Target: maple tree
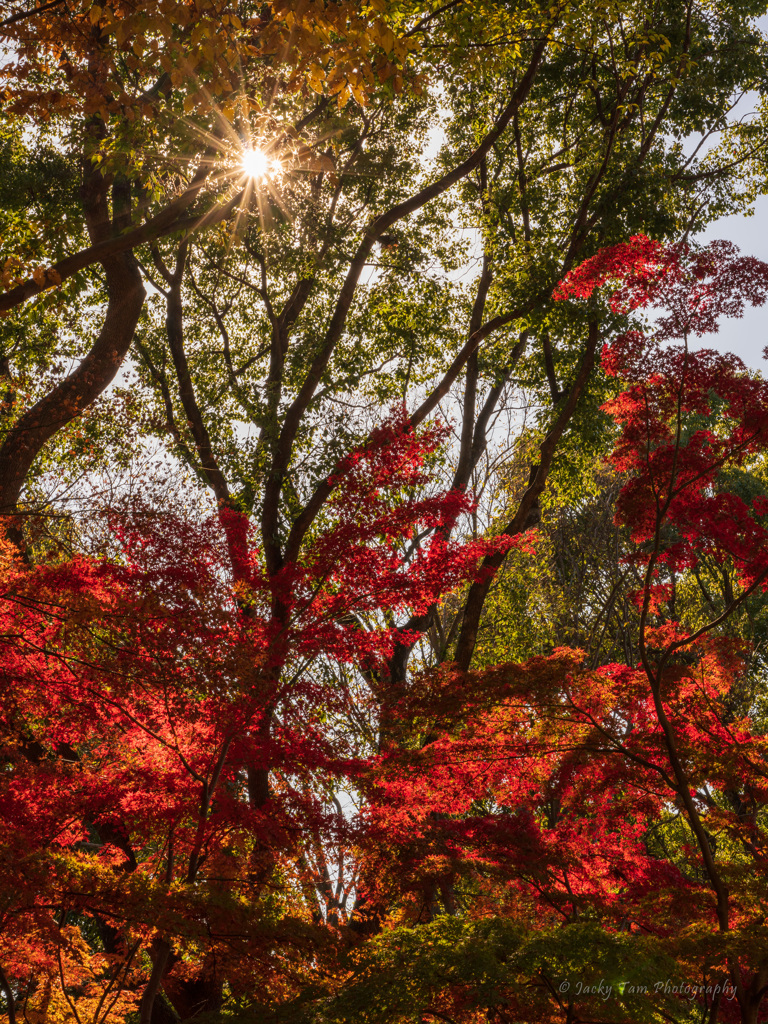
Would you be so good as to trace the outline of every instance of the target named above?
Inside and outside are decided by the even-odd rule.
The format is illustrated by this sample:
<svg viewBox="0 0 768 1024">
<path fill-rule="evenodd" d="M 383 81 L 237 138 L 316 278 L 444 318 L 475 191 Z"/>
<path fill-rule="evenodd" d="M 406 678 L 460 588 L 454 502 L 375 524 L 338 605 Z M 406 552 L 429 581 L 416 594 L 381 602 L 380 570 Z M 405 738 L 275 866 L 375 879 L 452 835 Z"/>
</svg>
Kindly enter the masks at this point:
<svg viewBox="0 0 768 1024">
<path fill-rule="evenodd" d="M 724 312 L 739 316 L 745 301 L 762 304 L 768 285 L 768 266 L 718 242 L 703 250 L 662 246 L 643 237 L 600 253 L 569 276 L 560 296 L 583 298 L 611 280 L 611 307 L 624 310 L 655 303 L 662 313 L 651 331 L 631 328 L 605 347 L 602 360 L 608 374 L 620 374 L 627 389 L 605 405 L 621 429 L 611 459 L 623 482 L 617 505 L 617 523 L 626 530 L 625 560 L 639 584 L 634 592 L 637 659 L 589 667 L 581 652 L 562 650 L 520 665 L 504 664 L 468 675 L 448 665 L 404 700 L 403 721 L 411 735 L 409 747 L 380 767 L 373 780 L 375 816 L 383 825 L 378 857 L 395 858 L 399 869 L 380 872 L 390 901 L 404 876 L 412 914 L 435 923 L 424 932 L 399 929 L 380 944 L 389 998 L 407 1017 L 408 1002 L 438 1016 L 467 1020 L 479 1010 L 501 1020 L 759 1020 L 766 995 L 763 862 L 765 721 L 759 698 L 762 677 L 748 670 L 745 640 L 727 630 L 736 610 L 768 584 L 764 493 L 746 501 L 726 486 L 729 471 L 765 459 L 767 387 L 732 356 L 688 349 L 688 338 L 710 332 Z M 734 583 L 722 606 L 696 601 L 690 582 L 726 567 Z M 377 986 L 377 958 L 365 957 L 357 984 L 372 998 Z M 382 841 L 399 828 L 397 844 Z"/>
<path fill-rule="evenodd" d="M 118 561 L 81 557 L 28 569 L 6 542 L 3 595 L 3 740 L 7 767 L 0 805 L 16 829 L 5 860 L 3 971 L 9 985 L 28 986 L 24 1010 L 50 1016 L 53 985 L 58 1008 L 103 1019 L 138 1006 L 141 1020 L 155 1019 L 160 983 L 180 1014 L 219 1007 L 224 980 L 235 993 L 263 983 L 276 1000 L 296 990 L 289 965 L 315 949 L 322 965 L 332 936 L 318 934 L 324 916 L 316 895 L 297 917 L 288 881 L 277 881 L 329 843 L 349 843 L 348 827 L 326 807 L 327 786 L 359 775 L 362 755 L 332 723 L 351 711 L 357 699 L 343 665 L 377 674 L 402 633 L 380 616 L 418 612 L 472 574 L 479 559 L 505 541 L 446 544 L 440 531 L 471 505 L 459 491 L 419 498 L 426 457 L 441 439 L 435 428 L 416 433 L 399 416 L 373 434 L 367 447 L 345 460 L 323 527 L 301 559 L 269 577 L 243 517 L 225 510 L 217 520 L 195 527 L 168 516 L 158 519 L 139 509 L 110 523 Z M 430 547 L 410 558 L 401 545 L 416 529 L 437 531 Z M 85 951 L 95 935 L 98 949 Z"/>
</svg>

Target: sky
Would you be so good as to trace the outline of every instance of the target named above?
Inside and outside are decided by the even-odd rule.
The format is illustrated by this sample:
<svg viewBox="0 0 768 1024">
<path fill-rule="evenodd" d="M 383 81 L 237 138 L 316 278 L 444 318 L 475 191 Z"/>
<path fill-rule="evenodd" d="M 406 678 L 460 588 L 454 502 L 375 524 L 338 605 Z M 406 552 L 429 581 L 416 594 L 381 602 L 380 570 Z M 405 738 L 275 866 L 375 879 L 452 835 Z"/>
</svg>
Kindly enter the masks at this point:
<svg viewBox="0 0 768 1024">
<path fill-rule="evenodd" d="M 747 306 L 742 318 L 721 321 L 719 333 L 702 337 L 698 344 L 692 343 L 692 348 L 706 347 L 734 353 L 749 367 L 760 371 L 764 376 L 768 376 L 768 363 L 763 356 L 763 350 L 768 344 L 768 301 L 765 306 L 757 308 Z M 768 196 L 761 196 L 755 201 L 753 215 L 737 214 L 720 218 L 694 239 L 698 242 L 703 243 L 718 239 L 725 239 L 735 244 L 744 256 L 754 256 L 768 263 Z M 457 227 L 457 232 L 467 235 L 476 243 L 466 264 L 446 276 L 453 280 L 471 280 L 480 273 L 481 249 L 477 232 L 463 230 Z M 438 119 L 433 126 L 422 156 L 427 166 L 436 157 L 445 137 L 443 124 Z M 756 93 L 746 93 L 732 113 L 734 117 L 750 117 L 758 98 Z M 757 19 L 758 26 L 768 35 L 768 15 Z M 372 265 L 365 279 L 366 284 L 378 275 Z M 699 137 L 692 137 L 689 141 L 691 150 L 699 142 Z M 710 145 L 706 145 L 699 154 L 703 157 Z"/>
<path fill-rule="evenodd" d="M 764 375 L 768 374 L 768 364 L 763 357 L 763 350 L 768 344 L 768 304 L 757 308 L 747 307 L 742 319 L 723 320 L 718 334 L 701 339 L 704 346 L 735 353 L 750 367 L 761 371 Z M 742 254 L 753 256 L 768 262 L 768 196 L 762 196 L 756 201 L 754 216 L 735 215 L 722 218 L 711 225 L 698 239 L 703 242 L 718 239 L 726 239 L 738 246 Z"/>
<path fill-rule="evenodd" d="M 768 375 L 768 363 L 763 357 L 763 350 L 768 344 L 768 303 L 760 308 L 747 307 L 742 318 L 722 321 L 718 334 L 701 339 L 704 346 L 735 353 L 750 367 Z M 710 225 L 707 230 L 697 237 L 697 241 L 705 242 L 717 239 L 725 239 L 734 243 L 744 256 L 754 256 L 768 263 L 768 196 L 762 196 L 756 201 L 753 216 L 735 215 L 724 217 Z M 748 92 L 734 112 L 740 116 L 748 115 L 757 98 L 756 94 Z M 768 35 L 768 14 L 756 19 L 755 24 Z"/>
</svg>

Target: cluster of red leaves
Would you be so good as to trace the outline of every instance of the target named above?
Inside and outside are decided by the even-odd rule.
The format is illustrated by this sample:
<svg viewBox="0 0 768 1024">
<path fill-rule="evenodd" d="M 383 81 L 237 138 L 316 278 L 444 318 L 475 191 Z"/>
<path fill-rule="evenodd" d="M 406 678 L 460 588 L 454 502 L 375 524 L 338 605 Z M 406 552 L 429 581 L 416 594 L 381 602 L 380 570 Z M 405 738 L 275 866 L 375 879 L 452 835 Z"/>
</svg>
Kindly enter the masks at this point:
<svg viewBox="0 0 768 1024">
<path fill-rule="evenodd" d="M 662 312 L 654 327 L 654 337 L 659 342 L 718 332 L 721 318 L 741 317 L 746 302 L 756 307 L 764 304 L 768 285 L 768 265 L 754 257 L 741 257 L 736 246 L 725 240 L 714 241 L 704 248 L 695 248 L 686 243 L 664 246 L 642 234 L 623 243 L 603 249 L 567 274 L 554 291 L 553 298 L 558 300 L 590 298 L 597 290 L 609 283 L 608 305 L 613 312 L 624 313 L 651 306 Z"/>
<path fill-rule="evenodd" d="M 0 778 L 0 815 L 13 825 L 2 848 L 4 924 L 0 961 L 16 981 L 58 970 L 59 957 L 84 990 L 113 983 L 117 967 L 136 1002 L 147 967 L 126 968 L 130 943 L 147 950 L 154 935 L 170 938 L 177 961 L 165 982 L 169 994 L 214 959 L 236 996 L 268 985 L 276 1001 L 299 994 L 291 978 L 322 970 L 326 951 L 308 934 L 309 904 L 299 894 L 312 885 L 309 855 L 342 845 L 357 850 L 357 892 L 372 921 L 424 922 L 442 910 L 481 918 L 502 915 L 536 931 L 587 917 L 615 935 L 650 937 L 674 951 L 685 934 L 688 963 L 751 983 L 760 970 L 749 940 L 768 913 L 765 738 L 735 697 L 746 672 L 740 649 L 720 634 L 702 635 L 670 611 L 677 580 L 703 563 L 733 566 L 743 594 L 768 580 L 767 499 L 746 502 L 723 484 L 725 471 L 766 456 L 768 388 L 732 357 L 687 349 L 687 336 L 710 330 L 716 316 L 736 314 L 768 293 L 768 266 L 740 258 L 722 242 L 701 251 L 636 239 L 594 257 L 565 280 L 560 296 L 582 298 L 608 282 L 614 311 L 660 306 L 655 333 L 627 330 L 603 351 L 603 367 L 627 385 L 605 408 L 618 426 L 612 462 L 625 481 L 616 511 L 646 578 L 639 597 L 645 616 L 641 642 L 667 661 L 657 681 L 649 665 L 611 664 L 589 672 L 573 650 L 471 674 L 440 666 L 386 692 L 386 664 L 396 646 L 417 639 L 411 622 L 452 589 L 476 577 L 481 558 L 512 541 L 449 542 L 451 528 L 473 505 L 464 493 L 429 493 L 431 462 L 444 436 L 440 427 L 409 431 L 404 414 L 394 416 L 342 464 L 310 540 L 297 560 L 269 575 L 244 517 L 226 511 L 202 526 L 148 514 L 114 517 L 114 557 L 26 567 L 3 548 L 4 588 L 0 603 L 0 737 L 6 770 Z M 695 844 L 669 811 L 683 806 L 679 771 L 724 853 L 731 925 L 741 951 L 727 959 L 716 941 L 712 891 Z M 83 958 L 76 929 L 61 928 L 67 913 L 89 914 L 121 938 L 106 958 Z M 355 740 L 348 723 L 367 713 L 379 728 L 386 715 L 387 742 L 379 753 Z M 326 793 L 353 784 L 364 808 L 352 821 L 328 810 Z M 245 778 L 269 771 L 269 791 L 253 800 Z M 290 878 L 280 898 L 263 880 Z M 590 1004 L 590 1020 L 615 1010 Z M 681 769 L 670 766 L 670 734 Z"/>
<path fill-rule="evenodd" d="M 718 488 L 717 479 L 724 468 L 743 465 L 765 448 L 768 431 L 768 383 L 748 373 L 738 357 L 706 349 L 690 352 L 687 338 L 716 332 L 721 318 L 742 316 L 746 303 L 760 307 L 768 295 L 768 265 L 752 257 L 742 257 L 731 243 L 718 240 L 699 250 L 685 244 L 665 247 L 641 235 L 629 241 L 602 251 L 569 274 L 559 288 L 557 298 L 586 298 L 610 280 L 612 287 L 608 301 L 614 312 L 650 308 L 658 313 L 652 329 L 627 329 L 603 348 L 602 363 L 606 373 L 626 381 L 627 389 L 603 407 L 622 429 L 611 458 L 615 469 L 629 478 L 618 502 L 618 514 L 639 546 L 653 538 L 662 519 L 677 539 L 664 548 L 658 564 L 693 569 L 704 553 L 734 560 L 746 587 L 762 579 L 768 569 L 768 539 L 759 502 L 749 507 L 741 498 Z M 655 607 L 669 596 L 661 584 L 651 597 Z"/>
<path fill-rule="evenodd" d="M 719 317 L 740 315 L 746 302 L 760 306 L 768 293 L 768 265 L 741 257 L 725 242 L 702 249 L 664 247 L 641 236 L 599 254 L 567 276 L 556 297 L 585 298 L 607 283 L 614 313 L 654 306 L 660 311 L 652 329 L 626 331 L 603 349 L 603 369 L 626 382 L 623 392 L 604 406 L 618 427 L 611 462 L 624 479 L 616 518 L 630 533 L 633 563 L 647 573 L 638 602 L 647 609 L 643 640 L 661 658 L 680 648 L 685 656 L 665 661 L 659 700 L 687 781 L 728 879 L 731 929 L 743 946 L 736 972 L 717 941 L 713 893 L 692 835 L 669 811 L 683 806 L 658 705 L 643 665 L 613 663 L 588 672 L 578 652 L 557 651 L 549 657 L 464 675 L 445 667 L 425 676 L 397 705 L 401 743 L 384 753 L 361 784 L 366 790 L 365 879 L 370 905 L 393 906 L 406 892 L 405 919 L 428 920 L 439 910 L 484 916 L 500 914 L 543 928 L 589 915 L 609 931 L 653 937 L 705 977 L 738 978 L 745 989 L 760 979 L 761 959 L 751 943 L 768 909 L 765 875 L 768 795 L 763 729 L 739 708 L 746 672 L 743 644 L 703 633 L 671 612 L 676 582 L 703 562 L 733 568 L 744 594 L 768 582 L 768 499 L 745 500 L 727 488 L 724 472 L 765 457 L 768 446 L 768 385 L 731 356 L 687 349 L 687 337 L 714 331 Z M 720 1007 L 718 1020 L 738 1020 L 752 1011 L 745 995 Z M 568 1012 L 613 1021 L 616 1009 L 593 1002 Z M 685 955 L 678 943 L 689 934 Z"/>
<path fill-rule="evenodd" d="M 403 725 L 438 715 L 444 730 L 428 745 L 387 753 L 370 772 L 368 785 L 367 836 L 374 857 L 389 860 L 389 870 L 378 869 L 370 874 L 373 886 L 409 885 L 416 913 L 424 913 L 440 882 L 473 879 L 487 911 L 498 899 L 519 901 L 535 910 L 541 924 L 591 908 L 619 920 L 633 895 L 639 900 L 659 885 L 662 875 L 670 892 L 687 888 L 679 871 L 649 856 L 641 843 L 647 820 L 659 812 L 662 796 L 649 782 L 650 771 L 638 773 L 636 787 L 625 770 L 604 755 L 609 743 L 596 731 L 622 712 L 640 717 L 644 698 L 636 685 L 631 697 L 623 685 L 582 669 L 580 652 L 562 650 L 522 665 L 507 664 L 478 674 L 442 673 L 400 704 Z M 473 713 L 461 708 L 460 700 L 481 705 Z"/>
<path fill-rule="evenodd" d="M 603 350 L 603 366 L 609 374 L 622 377 L 628 389 L 604 406 L 621 429 L 611 459 L 617 471 L 628 478 L 619 500 L 617 512 L 639 546 L 653 538 L 662 520 L 676 540 L 665 545 L 658 562 L 677 569 L 693 568 L 705 553 L 719 560 L 733 559 L 745 587 L 763 579 L 768 569 L 768 533 L 762 522 L 761 504 L 749 506 L 742 498 L 719 487 L 718 480 L 724 469 L 742 466 L 764 451 L 768 440 L 768 383 L 748 373 L 738 358 L 707 349 L 691 352 L 686 345 L 668 344 L 673 339 L 712 332 L 722 316 L 741 316 L 745 302 L 760 306 L 768 294 L 768 266 L 755 259 L 739 257 L 733 245 L 716 241 L 700 252 L 679 246 L 666 251 L 664 276 L 650 284 L 644 297 L 633 304 L 660 306 L 664 313 L 650 334 L 635 330 L 624 332 Z"/>
<path fill-rule="evenodd" d="M 0 814 L 11 827 L 3 844 L 3 903 L 10 926 L 0 948 L 0 964 L 21 983 L 30 976 L 23 964 L 53 965 L 65 935 L 48 908 L 93 915 L 121 933 L 123 955 L 130 940 L 146 945 L 156 930 L 183 948 L 186 935 L 201 943 L 215 919 L 222 944 L 218 956 L 238 976 L 268 971 L 280 941 L 258 929 L 253 903 L 262 898 L 253 862 L 296 861 L 304 836 L 322 844 L 338 842 L 340 823 L 324 809 L 326 787 L 358 774 L 363 766 L 351 740 L 333 723 L 353 711 L 356 697 L 345 682 L 344 665 L 381 669 L 396 643 L 417 640 L 391 624 L 399 615 L 408 618 L 476 574 L 479 561 L 501 543 L 495 540 L 463 543 L 445 541 L 446 528 L 471 509 L 471 498 L 456 492 L 425 494 L 429 460 L 445 437 L 439 426 L 414 433 L 402 415 L 390 418 L 341 469 L 321 523 L 300 559 L 269 576 L 244 518 L 230 511 L 199 525 L 137 507 L 111 519 L 114 553 L 104 558 L 77 556 L 57 564 L 24 565 L 9 545 L 3 549 L 3 586 L 0 604 L 0 739 L 6 770 L 0 779 Z M 249 801 L 244 778 L 256 769 L 272 773 L 267 803 Z M 428 530 L 433 538 L 415 554 L 409 553 L 409 538 Z"/>
<path fill-rule="evenodd" d="M 622 285 L 620 291 L 612 290 L 610 300 L 611 306 L 617 309 L 622 305 L 620 297 L 624 289 L 630 289 L 632 295 L 638 297 L 634 305 L 631 300 L 626 304 L 630 310 L 640 305 L 650 285 L 664 276 L 667 258 L 665 249 L 661 244 L 643 235 L 631 236 L 629 241 L 603 249 L 568 273 L 558 285 L 553 294 L 555 301 L 590 298 L 597 289 L 609 282 Z"/>
</svg>

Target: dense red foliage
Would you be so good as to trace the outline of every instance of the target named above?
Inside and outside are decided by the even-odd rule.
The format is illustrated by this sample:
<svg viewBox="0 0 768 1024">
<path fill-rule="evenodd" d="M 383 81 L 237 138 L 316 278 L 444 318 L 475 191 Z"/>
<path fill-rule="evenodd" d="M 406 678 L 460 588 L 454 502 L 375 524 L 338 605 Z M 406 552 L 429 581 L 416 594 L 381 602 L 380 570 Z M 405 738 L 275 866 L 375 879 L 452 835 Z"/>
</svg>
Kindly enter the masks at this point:
<svg viewBox="0 0 768 1024">
<path fill-rule="evenodd" d="M 448 664 L 415 670 L 404 685 L 390 686 L 389 665 L 398 645 L 415 643 L 429 608 L 476 576 L 482 556 L 513 543 L 507 538 L 452 544 L 445 537 L 472 500 L 458 491 L 428 495 L 430 459 L 443 439 L 440 428 L 411 432 L 403 415 L 394 417 L 341 464 L 331 497 L 301 558 L 269 575 L 244 518 L 229 510 L 201 525 L 140 509 L 112 517 L 109 553 L 28 566 L 6 545 L 0 615 L 0 815 L 9 825 L 2 846 L 0 965 L 33 1022 L 86 1015 L 96 1023 L 138 1009 L 147 1022 L 160 985 L 180 1016 L 219 1009 L 223 990 L 295 1014 L 315 992 L 320 1019 L 403 1019 L 414 1012 L 470 1023 L 490 1009 L 502 1021 L 687 1019 L 692 997 L 709 1020 L 756 1022 L 768 978 L 765 941 L 768 780 L 763 712 L 751 695 L 745 648 L 727 634 L 729 617 L 768 583 L 768 500 L 743 498 L 728 486 L 728 472 L 764 458 L 768 440 L 768 386 L 731 357 L 689 349 L 686 340 L 768 292 L 768 268 L 720 243 L 697 251 L 637 239 L 599 254 L 566 278 L 559 295 L 582 300 L 609 282 L 612 312 L 661 306 L 653 333 L 632 327 L 604 348 L 603 366 L 625 389 L 605 406 L 618 428 L 612 463 L 625 480 L 617 510 L 639 581 L 639 662 L 587 669 L 576 650 L 464 674 Z M 731 570 L 738 588 L 722 608 L 680 612 L 677 595 L 692 571 Z M 607 969 L 652 987 L 639 1003 L 586 991 Z M 446 920 L 479 954 L 457 965 L 440 934 Z M 696 988 L 695 996 L 655 989 L 662 972 Z M 423 530 L 432 538 L 424 547 L 409 544 Z"/>
<path fill-rule="evenodd" d="M 577 931 L 580 920 L 600 921 L 604 937 L 583 957 L 551 936 L 547 941 L 582 982 L 594 976 L 601 946 L 613 934 L 627 960 L 615 960 L 624 977 L 633 977 L 632 948 L 653 994 L 663 950 L 683 974 L 676 987 L 661 981 L 660 1002 L 605 999 L 563 982 L 541 1001 L 546 972 L 508 991 L 502 1020 L 587 1019 L 591 1020 L 684 1019 L 692 997 L 708 1020 L 756 1021 L 768 977 L 763 941 L 768 895 L 765 882 L 767 785 L 764 719 L 750 692 L 744 648 L 722 629 L 749 594 L 768 588 L 768 504 L 763 496 L 748 501 L 726 487 L 727 471 L 751 466 L 768 448 L 768 383 L 747 373 L 738 359 L 708 350 L 689 351 L 687 337 L 711 331 L 721 315 L 740 315 L 745 301 L 761 305 L 768 292 L 768 265 L 739 257 L 726 242 L 705 249 L 664 248 L 642 237 L 603 252 L 566 278 L 559 297 L 587 298 L 609 280 L 609 306 L 624 313 L 651 304 L 661 308 L 652 332 L 634 328 L 619 335 L 603 352 L 603 367 L 627 388 L 605 406 L 619 428 L 611 462 L 624 479 L 616 520 L 627 529 L 639 578 L 640 662 L 585 670 L 579 652 L 557 651 L 550 657 L 464 676 L 445 667 L 432 673 L 401 705 L 403 749 L 382 759 L 370 774 L 368 811 L 375 868 L 366 875 L 381 904 L 392 905 L 405 880 L 417 915 L 428 921 L 437 911 L 454 913 L 456 888 L 472 891 L 472 914 L 502 916 L 546 931 L 560 922 Z M 678 591 L 694 571 L 710 571 L 712 566 L 727 568 L 741 587 L 722 608 L 679 612 Z M 441 1013 L 461 1015 L 461 988 L 431 1004 Z"/>
<path fill-rule="evenodd" d="M 25 983 L 53 970 L 63 950 L 73 976 L 77 930 L 66 932 L 67 916 L 94 914 L 108 937 L 106 956 L 90 957 L 87 972 L 95 1002 L 118 979 L 135 1001 L 146 973 L 127 970 L 128 952 L 158 935 L 172 936 L 178 953 L 210 932 L 220 971 L 229 981 L 273 974 L 279 937 L 262 923 L 266 878 L 280 860 L 295 862 L 308 835 L 323 847 L 347 830 L 342 819 L 326 810 L 328 780 L 354 780 L 365 763 L 341 722 L 365 711 L 346 666 L 381 675 L 395 643 L 418 638 L 396 626 L 475 574 L 480 558 L 510 540 L 447 543 L 440 528 L 471 508 L 471 500 L 459 491 L 421 496 L 428 477 L 424 463 L 445 435 L 438 427 L 415 434 L 396 416 L 345 461 L 323 522 L 301 559 L 270 578 L 251 539 L 245 518 L 227 510 L 206 523 L 192 524 L 138 507 L 111 520 L 111 557 L 76 556 L 62 563 L 26 566 L 9 544 L 3 550 L 4 587 L 0 606 L 0 727 L 7 770 L 0 783 L 0 815 L 13 825 L 5 844 L 4 936 L 0 939 L 0 961 L 7 975 Z M 406 543 L 416 530 L 433 531 L 433 540 L 409 557 Z M 291 913 L 291 899 L 282 894 L 283 911 L 268 911 L 267 920 Z"/>
</svg>

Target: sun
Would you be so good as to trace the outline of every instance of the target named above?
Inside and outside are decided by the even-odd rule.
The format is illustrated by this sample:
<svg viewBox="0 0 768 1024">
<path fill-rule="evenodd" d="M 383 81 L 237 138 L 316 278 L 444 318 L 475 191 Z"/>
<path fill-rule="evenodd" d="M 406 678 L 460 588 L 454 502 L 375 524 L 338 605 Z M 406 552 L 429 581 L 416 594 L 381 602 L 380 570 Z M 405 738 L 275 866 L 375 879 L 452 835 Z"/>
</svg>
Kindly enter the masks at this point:
<svg viewBox="0 0 768 1024">
<path fill-rule="evenodd" d="M 269 170 L 269 161 L 266 155 L 261 151 L 257 149 L 243 151 L 240 162 L 243 173 L 250 178 L 254 178 L 263 177 Z"/>
</svg>

